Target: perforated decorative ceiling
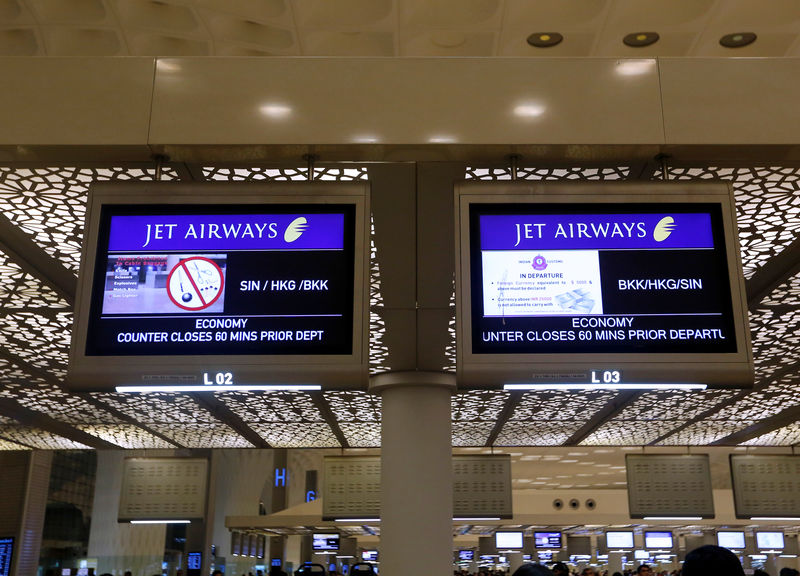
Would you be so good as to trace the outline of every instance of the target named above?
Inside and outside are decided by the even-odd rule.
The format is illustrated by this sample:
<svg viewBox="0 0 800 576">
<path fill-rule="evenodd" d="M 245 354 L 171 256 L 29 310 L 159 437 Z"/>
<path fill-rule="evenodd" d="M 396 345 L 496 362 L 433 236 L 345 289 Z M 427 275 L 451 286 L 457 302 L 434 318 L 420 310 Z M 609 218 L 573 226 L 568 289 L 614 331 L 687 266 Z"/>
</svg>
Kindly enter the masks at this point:
<svg viewBox="0 0 800 576">
<path fill-rule="evenodd" d="M 227 393 L 208 399 L 176 395 L 69 394 L 60 388 L 66 369 L 72 319 L 71 305 L 45 281 L 26 271 L 8 255 L 0 252 L 0 273 L 5 280 L 0 287 L 0 449 L 114 447 L 128 448 L 315 447 L 374 448 L 380 445 L 381 397 L 359 391 L 326 391 L 315 396 L 298 393 L 251 394 Z M 626 396 L 607 391 L 585 394 L 488 391 L 459 391 L 452 399 L 453 446 L 557 446 L 566 444 L 605 445 L 704 445 L 715 442 L 754 445 L 791 445 L 799 442 L 800 432 L 790 416 L 800 405 L 797 362 L 800 352 L 800 274 L 784 278 L 750 313 L 758 389 L 751 391 L 661 392 Z M 140 165 L 128 167 L 0 167 L 0 206 L 9 220 L 66 269 L 76 272 L 88 184 L 93 180 L 153 180 L 156 168 Z M 671 178 L 730 178 L 735 190 L 746 275 L 753 277 L 794 241 L 800 230 L 800 171 L 796 168 L 717 168 L 703 167 L 671 168 Z M 307 167 L 164 166 L 164 178 L 176 180 L 190 178 L 236 181 L 307 179 Z M 380 252 L 372 238 L 370 367 L 374 374 L 392 369 L 381 283 Z M 517 177 L 535 180 L 619 180 L 642 174 L 640 166 L 562 167 L 521 167 Z M 315 178 L 323 180 L 368 180 L 369 167 L 315 166 Z M 472 167 L 468 179 L 510 179 L 510 169 Z M 451 297 L 450 339 L 442 353 L 452 371 L 455 365 L 454 301 Z"/>
<path fill-rule="evenodd" d="M 24 56 L 123 56 L 127 55 L 192 56 L 514 56 L 518 57 L 567 56 L 788 56 L 798 55 L 796 5 L 790 0 L 773 0 L 768 11 L 756 2 L 697 0 L 673 0 L 668 10 L 653 0 L 538 1 L 504 0 L 350 0 L 333 3 L 326 0 L 157 0 L 4 0 L 0 36 L 0 54 Z M 719 46 L 722 35 L 742 32 L 742 25 L 757 33 L 757 41 L 737 50 Z M 631 48 L 621 41 L 627 34 L 653 30 L 660 35 L 657 43 L 640 48 Z M 559 33 L 564 40 L 539 49 L 526 41 L 534 33 Z"/>
</svg>

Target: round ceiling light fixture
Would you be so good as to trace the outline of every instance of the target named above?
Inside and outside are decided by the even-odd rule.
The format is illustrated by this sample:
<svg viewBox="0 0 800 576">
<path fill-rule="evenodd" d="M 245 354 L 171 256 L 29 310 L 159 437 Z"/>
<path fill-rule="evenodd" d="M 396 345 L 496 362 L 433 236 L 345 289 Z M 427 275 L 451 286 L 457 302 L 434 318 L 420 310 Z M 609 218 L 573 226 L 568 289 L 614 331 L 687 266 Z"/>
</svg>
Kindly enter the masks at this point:
<svg viewBox="0 0 800 576">
<path fill-rule="evenodd" d="M 555 32 L 548 32 L 546 33 L 533 33 L 527 37 L 527 43 L 532 46 L 540 48 L 552 47 L 557 45 L 563 41 L 563 35 Z"/>
<path fill-rule="evenodd" d="M 734 33 L 725 35 L 719 41 L 720 45 L 729 48 L 738 48 L 746 46 L 753 43 L 757 38 L 757 34 L 750 32 L 742 32 L 738 33 Z"/>
<path fill-rule="evenodd" d="M 623 39 L 624 44 L 631 47 L 645 47 L 656 43 L 660 37 L 658 33 L 654 32 L 638 32 L 626 35 Z"/>
</svg>

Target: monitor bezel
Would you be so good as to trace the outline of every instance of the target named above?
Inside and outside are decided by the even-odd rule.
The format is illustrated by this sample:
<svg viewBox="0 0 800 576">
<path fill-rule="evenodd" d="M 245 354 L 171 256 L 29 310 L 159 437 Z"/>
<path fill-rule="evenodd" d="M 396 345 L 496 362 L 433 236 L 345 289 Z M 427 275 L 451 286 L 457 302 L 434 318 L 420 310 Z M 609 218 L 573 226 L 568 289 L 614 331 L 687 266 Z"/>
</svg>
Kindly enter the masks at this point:
<svg viewBox="0 0 800 576">
<path fill-rule="evenodd" d="M 504 530 L 495 532 L 495 550 L 522 550 L 524 547 L 524 531 L 514 531 Z M 510 534 L 519 535 L 520 546 L 513 546 L 501 545 L 498 541 L 498 537 L 502 534 Z"/>
<path fill-rule="evenodd" d="M 769 550 L 784 550 L 786 547 L 786 537 L 785 532 L 781 531 L 773 530 L 760 530 L 754 532 L 755 548 L 760 551 Z M 776 547 L 772 546 L 764 547 L 760 545 L 759 540 L 759 536 L 762 534 L 780 534 L 782 539 L 783 543 L 781 547 Z"/>
<path fill-rule="evenodd" d="M 625 530 L 612 530 L 604 532 L 605 538 L 606 549 L 611 550 L 635 550 L 635 537 L 633 531 Z M 615 546 L 609 545 L 608 540 L 608 533 L 617 534 L 625 534 L 630 536 L 630 546 Z"/>
<path fill-rule="evenodd" d="M 575 375 L 605 368 L 621 371 L 626 380 L 644 384 L 669 382 L 705 384 L 714 388 L 749 388 L 753 387 L 754 369 L 748 321 L 746 295 L 739 246 L 736 215 L 732 189 L 728 183 L 716 181 L 690 182 L 586 182 L 576 183 L 524 182 L 487 182 L 465 181 L 455 185 L 455 213 L 457 337 L 456 362 L 459 385 L 466 388 L 490 388 L 515 383 L 577 383 L 570 379 L 552 382 L 553 374 Z M 470 232 L 470 206 L 485 204 L 530 205 L 533 211 L 537 204 L 600 204 L 609 205 L 630 203 L 663 205 L 666 212 L 669 204 L 718 204 L 720 208 L 732 307 L 732 317 L 737 344 L 737 352 L 692 354 L 686 353 L 609 353 L 529 354 L 525 353 L 481 354 L 472 352 L 472 266 Z"/>
<path fill-rule="evenodd" d="M 672 549 L 675 547 L 675 543 L 674 532 L 667 530 L 649 530 L 643 532 L 644 548 L 646 550 Z M 669 534 L 671 545 L 666 547 L 662 546 L 648 546 L 647 540 L 649 534 Z"/>
<path fill-rule="evenodd" d="M 113 391 L 117 385 L 182 383 L 202 384 L 202 373 L 232 372 L 235 384 L 319 384 L 325 389 L 365 389 L 368 383 L 369 277 L 369 240 L 370 229 L 369 184 L 365 182 L 304 182 L 248 183 L 207 182 L 201 183 L 100 183 L 90 186 L 76 297 L 67 386 L 72 392 Z M 194 208 L 205 206 L 259 206 L 268 214 L 271 206 L 288 205 L 349 205 L 354 209 L 353 270 L 352 346 L 349 354 L 233 355 L 190 355 L 156 356 L 152 355 L 96 356 L 86 354 L 87 339 L 97 258 L 103 258 L 107 248 L 98 245 L 101 228 L 101 214 L 104 206 L 130 206 L 153 205 L 175 210 L 183 206 Z"/>
<path fill-rule="evenodd" d="M 312 552 L 332 552 L 339 551 L 341 547 L 341 535 L 337 533 L 319 532 L 313 532 L 312 535 Z M 336 548 L 318 548 L 314 546 L 314 539 L 322 536 L 327 538 L 329 537 L 336 538 L 337 542 Z"/>
<path fill-rule="evenodd" d="M 564 537 L 563 532 L 559 531 L 535 531 L 533 534 L 534 549 L 539 550 L 559 550 L 563 549 L 564 543 Z M 558 534 L 559 536 L 559 547 L 547 546 L 540 546 L 536 543 L 536 539 L 538 534 L 549 534 L 547 535 Z"/>
<path fill-rule="evenodd" d="M 745 550 L 747 547 L 746 539 L 746 535 L 745 531 L 737 530 L 718 530 L 715 535 L 718 546 L 723 547 L 730 550 Z M 728 534 L 734 534 L 741 535 L 742 545 L 741 547 L 737 547 L 729 548 L 725 546 L 720 542 L 719 537 L 721 533 Z"/>
</svg>

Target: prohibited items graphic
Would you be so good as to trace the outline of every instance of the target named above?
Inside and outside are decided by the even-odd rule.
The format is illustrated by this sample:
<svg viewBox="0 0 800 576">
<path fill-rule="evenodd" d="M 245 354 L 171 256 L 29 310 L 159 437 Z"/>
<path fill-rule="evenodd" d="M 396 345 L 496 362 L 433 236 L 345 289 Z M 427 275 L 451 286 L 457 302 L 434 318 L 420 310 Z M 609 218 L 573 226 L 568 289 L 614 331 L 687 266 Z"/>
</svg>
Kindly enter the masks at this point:
<svg viewBox="0 0 800 576">
<path fill-rule="evenodd" d="M 203 257 L 196 256 L 183 259 L 173 267 L 168 276 L 167 283 L 167 292 L 170 299 L 175 305 L 184 310 L 197 311 L 204 310 L 216 302 L 222 293 L 224 282 L 223 270 L 213 260 Z"/>
</svg>

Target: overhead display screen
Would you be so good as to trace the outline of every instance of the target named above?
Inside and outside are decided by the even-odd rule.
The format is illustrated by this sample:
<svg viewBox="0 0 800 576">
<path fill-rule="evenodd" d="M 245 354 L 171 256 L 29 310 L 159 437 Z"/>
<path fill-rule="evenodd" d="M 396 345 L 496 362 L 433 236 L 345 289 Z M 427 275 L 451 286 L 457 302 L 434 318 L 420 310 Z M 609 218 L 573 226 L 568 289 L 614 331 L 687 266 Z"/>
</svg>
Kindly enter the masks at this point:
<svg viewBox="0 0 800 576">
<path fill-rule="evenodd" d="M 202 572 L 202 552 L 187 552 L 187 576 L 200 576 Z"/>
<path fill-rule="evenodd" d="M 523 532 L 495 532 L 496 547 L 498 550 L 503 549 L 519 549 L 523 548 Z"/>
<path fill-rule="evenodd" d="M 339 551 L 339 534 L 325 534 L 315 533 L 312 537 L 312 550 L 317 551 Z"/>
<path fill-rule="evenodd" d="M 756 545 L 759 550 L 772 550 L 770 549 L 781 550 L 784 548 L 784 536 L 783 532 L 755 532 L 756 540 Z"/>
<path fill-rule="evenodd" d="M 650 549 L 671 549 L 673 546 L 673 537 L 672 533 L 668 531 L 664 532 L 646 531 L 644 535 L 645 548 Z"/>
<path fill-rule="evenodd" d="M 639 376 L 624 362 L 674 358 L 703 361 L 713 357 L 722 362 L 750 357 L 744 329 L 739 262 L 729 254 L 728 245 L 733 242 L 731 216 L 724 203 L 712 195 L 689 198 L 685 188 L 680 196 L 622 195 L 578 193 L 546 194 L 474 198 L 465 192 L 474 190 L 464 185 L 461 204 L 462 292 L 470 296 L 462 301 L 462 310 L 467 316 L 460 345 L 467 362 L 503 363 L 526 355 L 544 360 L 579 355 L 596 367 L 582 379 L 588 384 L 622 384 L 633 381 Z M 730 374 L 720 379 L 730 384 Z M 745 365 L 743 378 L 750 379 Z"/>
<path fill-rule="evenodd" d="M 99 186 L 91 191 L 75 328 L 68 381 L 73 388 L 92 388 L 92 381 L 169 383 L 169 373 L 180 374 L 183 384 L 193 383 L 187 372 L 194 370 L 195 384 L 238 385 L 264 382 L 265 374 L 282 383 L 299 377 L 297 366 L 304 366 L 303 374 L 313 383 L 314 364 L 329 364 L 319 372 L 329 375 L 348 365 L 352 372 L 364 371 L 364 301 L 367 187 L 327 183 L 265 186 L 160 185 L 139 194 L 129 192 L 131 187 Z M 94 372 L 108 367 L 101 376 Z"/>
<path fill-rule="evenodd" d="M 304 354 L 349 354 L 352 348 L 353 206 L 334 205 L 234 206 L 210 205 L 200 207 L 136 206 L 105 206 L 101 218 L 100 240 L 86 348 L 87 355 Z"/>
<path fill-rule="evenodd" d="M 0 576 L 10 576 L 11 572 L 11 566 L 14 548 L 14 538 L 10 537 L 0 538 Z"/>
<path fill-rule="evenodd" d="M 571 205 L 567 214 L 563 204 L 537 204 L 533 215 L 530 206 L 472 206 L 472 234 L 480 261 L 473 264 L 473 299 L 473 347 L 473 353 L 549 352 L 596 353 L 621 352 L 736 352 L 724 243 L 720 237 L 721 221 L 719 206 L 675 204 L 669 207 L 644 205 L 603 207 L 587 204 Z"/>
<path fill-rule="evenodd" d="M 719 531 L 717 534 L 717 542 L 720 547 L 737 550 L 741 550 L 746 547 L 745 538 L 745 533 L 742 531 Z"/>
<path fill-rule="evenodd" d="M 562 546 L 562 536 L 560 532 L 534 532 L 534 540 L 535 548 L 540 549 L 560 549 Z"/>
<path fill-rule="evenodd" d="M 611 532 L 606 532 L 606 544 L 608 549 L 634 549 L 634 536 L 632 531 L 613 531 Z"/>
<path fill-rule="evenodd" d="M 474 550 L 459 550 L 459 560 L 462 561 L 470 561 L 474 560 Z"/>
</svg>

